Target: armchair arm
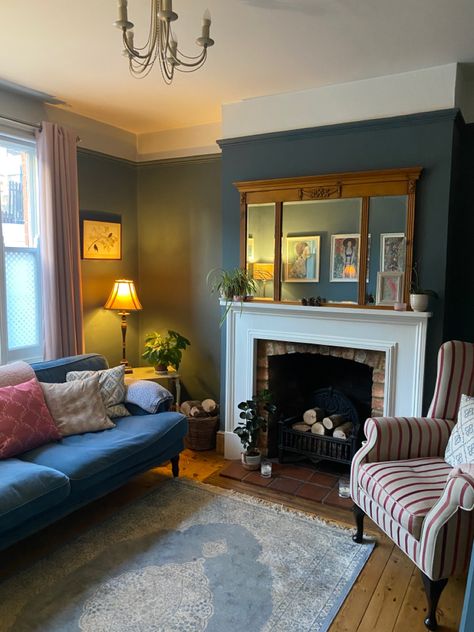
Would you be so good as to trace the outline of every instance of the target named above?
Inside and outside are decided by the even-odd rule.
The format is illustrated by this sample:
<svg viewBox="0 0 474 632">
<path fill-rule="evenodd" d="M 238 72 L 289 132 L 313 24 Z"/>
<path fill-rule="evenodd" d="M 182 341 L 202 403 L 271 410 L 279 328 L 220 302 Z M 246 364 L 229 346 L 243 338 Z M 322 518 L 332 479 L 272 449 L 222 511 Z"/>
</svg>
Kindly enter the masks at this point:
<svg viewBox="0 0 474 632">
<path fill-rule="evenodd" d="M 455 424 L 454 421 L 442 419 L 417 417 L 381 417 L 377 418 L 370 418 L 365 422 L 364 431 L 368 441 L 359 452 L 364 451 L 366 460 L 371 462 L 388 461 L 426 457 L 438 457 L 443 456 L 450 434 Z"/>
<path fill-rule="evenodd" d="M 466 513 L 474 510 L 474 478 L 458 469 L 451 472 L 442 495 L 426 516 L 423 522 L 420 540 L 420 565 L 431 578 L 435 575 L 443 576 L 443 572 L 450 569 L 461 569 L 465 566 L 466 558 L 466 546 L 470 547 L 472 536 L 472 516 Z M 444 550 L 443 543 L 447 532 L 443 535 L 443 529 L 453 530 L 452 535 L 456 534 L 456 547 Z M 448 525 L 451 519 L 458 522 Z"/>
</svg>

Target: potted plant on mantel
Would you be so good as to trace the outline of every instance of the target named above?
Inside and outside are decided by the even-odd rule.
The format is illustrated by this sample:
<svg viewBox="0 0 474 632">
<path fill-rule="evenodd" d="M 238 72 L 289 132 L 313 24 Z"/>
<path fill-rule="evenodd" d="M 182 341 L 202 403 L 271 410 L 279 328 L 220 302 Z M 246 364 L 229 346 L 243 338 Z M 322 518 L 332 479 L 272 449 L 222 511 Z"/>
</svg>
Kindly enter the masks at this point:
<svg viewBox="0 0 474 632">
<path fill-rule="evenodd" d="M 239 424 L 233 431 L 239 437 L 243 447 L 243 451 L 241 454 L 241 461 L 244 468 L 250 470 L 256 470 L 260 467 L 261 459 L 261 455 L 258 445 L 261 430 L 265 431 L 267 427 L 267 418 L 260 413 L 265 411 L 268 415 L 272 415 L 276 412 L 276 407 L 271 401 L 271 396 L 268 390 L 264 390 L 254 396 L 249 400 L 241 402 L 238 405 L 240 419 Z"/>
<path fill-rule="evenodd" d="M 426 311 L 429 303 L 429 297 L 438 298 L 437 293 L 432 290 L 424 289 L 420 286 L 417 264 L 415 261 L 412 270 L 412 278 L 410 290 L 410 305 L 414 312 L 422 312 Z"/>
<path fill-rule="evenodd" d="M 214 269 L 209 272 L 207 276 L 207 283 L 212 293 L 217 293 L 221 298 L 225 300 L 225 310 L 220 322 L 220 327 L 224 323 L 228 312 L 234 300 L 241 303 L 257 292 L 257 284 L 247 270 L 238 267 L 228 271 L 221 269 Z"/>
<path fill-rule="evenodd" d="M 149 364 L 154 365 L 157 372 L 167 372 L 170 365 L 176 372 L 179 368 L 182 357 L 182 352 L 191 344 L 189 340 L 177 332 L 172 330 L 168 330 L 168 336 L 163 336 L 156 331 L 146 335 L 145 341 L 145 350 L 141 357 L 147 360 Z"/>
</svg>

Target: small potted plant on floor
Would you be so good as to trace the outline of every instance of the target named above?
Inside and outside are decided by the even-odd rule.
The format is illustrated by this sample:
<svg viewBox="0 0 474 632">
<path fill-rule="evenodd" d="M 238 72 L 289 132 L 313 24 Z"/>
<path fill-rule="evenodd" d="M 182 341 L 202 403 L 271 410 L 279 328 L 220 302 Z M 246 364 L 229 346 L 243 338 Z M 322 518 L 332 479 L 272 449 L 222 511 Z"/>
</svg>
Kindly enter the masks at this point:
<svg viewBox="0 0 474 632">
<path fill-rule="evenodd" d="M 438 298 L 438 295 L 433 290 L 423 289 L 420 284 L 417 263 L 415 262 L 412 269 L 412 280 L 410 288 L 410 305 L 413 311 L 420 312 L 426 311 L 429 303 L 429 297 Z"/>
<path fill-rule="evenodd" d="M 244 401 L 238 404 L 238 409 L 241 411 L 239 415 L 240 419 L 239 424 L 233 431 L 239 437 L 243 447 L 243 451 L 241 455 L 242 466 L 246 469 L 251 470 L 255 470 L 260 467 L 261 459 L 261 455 L 258 445 L 259 438 L 261 430 L 265 431 L 267 427 L 267 417 L 275 413 L 276 409 L 275 405 L 271 401 L 271 397 L 269 392 L 265 390 L 254 396 L 250 400 Z M 267 413 L 264 417 L 263 413 Z"/>
<path fill-rule="evenodd" d="M 178 371 L 182 357 L 182 353 L 190 344 L 189 340 L 177 332 L 172 330 L 168 330 L 168 336 L 163 336 L 157 332 L 153 332 L 147 335 L 145 339 L 145 350 L 142 356 L 145 359 L 152 365 L 154 365 L 157 372 L 167 372 L 169 366 Z"/>
<path fill-rule="evenodd" d="M 243 302 L 258 291 L 257 284 L 248 271 L 242 268 L 235 268 L 231 270 L 214 269 L 209 272 L 207 276 L 207 283 L 212 293 L 217 293 L 221 298 L 225 300 L 225 310 L 220 322 L 221 326 L 224 322 L 233 301 Z"/>
</svg>

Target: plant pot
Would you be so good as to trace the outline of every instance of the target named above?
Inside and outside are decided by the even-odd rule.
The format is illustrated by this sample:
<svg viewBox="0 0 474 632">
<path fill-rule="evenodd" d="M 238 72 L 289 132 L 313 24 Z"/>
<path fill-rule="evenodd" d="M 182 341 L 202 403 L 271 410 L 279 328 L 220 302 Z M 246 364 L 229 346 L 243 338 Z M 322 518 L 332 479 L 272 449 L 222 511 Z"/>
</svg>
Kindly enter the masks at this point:
<svg viewBox="0 0 474 632">
<path fill-rule="evenodd" d="M 426 294 L 410 294 L 410 305 L 414 312 L 424 312 L 428 309 L 429 296 Z"/>
<path fill-rule="evenodd" d="M 261 454 L 259 453 L 255 455 L 249 455 L 243 452 L 241 454 L 241 459 L 242 465 L 245 469 L 250 470 L 257 470 L 260 468 L 261 460 Z"/>
<path fill-rule="evenodd" d="M 160 373 L 164 373 L 168 372 L 168 368 L 166 364 L 158 364 L 154 366 L 156 372 Z"/>
<path fill-rule="evenodd" d="M 245 296 L 234 295 L 233 297 L 233 301 L 236 302 L 240 302 L 240 303 L 245 301 Z"/>
</svg>

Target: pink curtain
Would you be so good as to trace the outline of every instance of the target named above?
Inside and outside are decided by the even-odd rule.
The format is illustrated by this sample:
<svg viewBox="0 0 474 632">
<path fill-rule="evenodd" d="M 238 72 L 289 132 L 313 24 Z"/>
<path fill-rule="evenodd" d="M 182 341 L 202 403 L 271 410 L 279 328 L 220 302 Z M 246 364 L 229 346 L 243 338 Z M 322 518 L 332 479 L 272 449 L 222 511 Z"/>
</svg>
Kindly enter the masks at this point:
<svg viewBox="0 0 474 632">
<path fill-rule="evenodd" d="M 44 353 L 47 360 L 82 353 L 84 348 L 80 254 L 78 183 L 76 145 L 77 141 L 76 134 L 55 124 L 43 121 L 41 130 L 37 134 L 39 177 L 40 225 L 43 309 Z"/>
</svg>

